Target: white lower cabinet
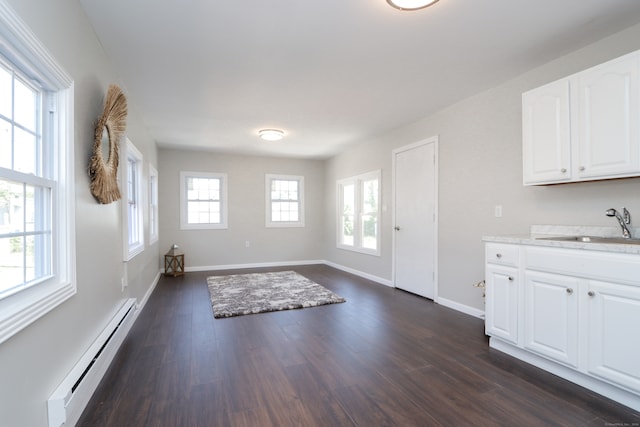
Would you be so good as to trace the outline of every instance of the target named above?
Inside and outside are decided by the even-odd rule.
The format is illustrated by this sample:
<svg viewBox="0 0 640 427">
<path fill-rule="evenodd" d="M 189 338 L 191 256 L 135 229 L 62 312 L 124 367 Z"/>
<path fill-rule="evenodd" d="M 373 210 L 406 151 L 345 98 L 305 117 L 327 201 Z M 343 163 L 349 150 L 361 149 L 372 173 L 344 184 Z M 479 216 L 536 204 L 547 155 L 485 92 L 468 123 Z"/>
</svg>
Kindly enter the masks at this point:
<svg viewBox="0 0 640 427">
<path fill-rule="evenodd" d="M 491 313 L 486 315 L 486 334 L 496 336 L 513 343 L 517 343 L 518 335 L 518 314 L 517 310 L 518 298 L 518 287 L 517 278 L 518 272 L 516 268 L 493 265 L 489 264 L 486 270 L 486 276 L 485 280 L 486 286 L 489 291 L 494 297 L 487 301 L 486 308 L 486 312 Z"/>
<path fill-rule="evenodd" d="M 578 278 L 546 273 L 525 271 L 524 294 L 524 348 L 535 352 L 572 367 L 578 367 Z"/>
<path fill-rule="evenodd" d="M 519 247 L 515 245 L 492 244 L 486 244 L 486 266 L 485 281 L 487 293 L 494 297 L 486 299 L 486 317 L 485 327 L 487 335 L 500 337 L 504 341 L 518 343 L 518 312 L 519 290 Z"/>
<path fill-rule="evenodd" d="M 630 286 L 621 284 L 595 281 L 588 281 L 587 302 L 587 321 L 585 331 L 588 345 L 587 360 L 587 371 L 591 374 L 634 391 L 640 392 L 640 286 Z"/>
<path fill-rule="evenodd" d="M 510 258 L 518 265 L 500 265 L 495 255 L 502 246 L 487 242 L 486 285 L 486 332 L 490 337 L 491 346 L 611 398 L 640 411 L 640 255 L 535 246 L 501 245 L 505 248 L 519 248 L 519 256 Z"/>
</svg>

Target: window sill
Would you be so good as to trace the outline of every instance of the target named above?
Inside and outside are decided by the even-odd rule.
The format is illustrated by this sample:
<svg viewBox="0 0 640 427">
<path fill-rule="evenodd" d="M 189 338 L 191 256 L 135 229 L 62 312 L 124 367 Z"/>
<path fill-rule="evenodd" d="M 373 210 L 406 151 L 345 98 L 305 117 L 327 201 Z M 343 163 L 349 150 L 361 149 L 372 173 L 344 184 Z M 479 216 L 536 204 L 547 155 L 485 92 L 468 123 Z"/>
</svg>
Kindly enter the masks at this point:
<svg viewBox="0 0 640 427">
<path fill-rule="evenodd" d="M 135 246 L 133 246 L 129 247 L 129 250 L 125 257 L 124 261 L 126 262 L 131 260 L 136 256 L 144 252 L 145 247 L 142 243 Z"/>
<path fill-rule="evenodd" d="M 304 228 L 305 226 L 304 222 L 267 222 L 265 225 L 266 228 Z"/>
<path fill-rule="evenodd" d="M 0 303 L 0 344 L 7 340 L 11 337 L 73 296 L 76 292 L 76 288 L 74 282 L 56 284 L 41 284 L 5 298 Z"/>
<path fill-rule="evenodd" d="M 377 256 L 379 257 L 381 254 L 379 250 L 368 249 L 366 248 L 356 247 L 337 244 L 339 245 L 335 246 L 339 249 L 355 252 L 368 255 Z"/>
</svg>

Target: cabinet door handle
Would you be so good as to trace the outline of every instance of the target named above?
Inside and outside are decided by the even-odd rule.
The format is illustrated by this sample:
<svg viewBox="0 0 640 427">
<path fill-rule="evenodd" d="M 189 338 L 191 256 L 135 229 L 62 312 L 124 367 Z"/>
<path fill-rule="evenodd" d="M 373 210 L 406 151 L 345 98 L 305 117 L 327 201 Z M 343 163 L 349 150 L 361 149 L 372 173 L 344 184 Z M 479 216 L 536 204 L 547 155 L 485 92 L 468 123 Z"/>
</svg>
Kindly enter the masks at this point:
<svg viewBox="0 0 640 427">
<path fill-rule="evenodd" d="M 579 169 L 579 171 L 585 171 L 585 167 L 584 166 L 580 166 Z"/>
<path fill-rule="evenodd" d="M 515 280 L 514 279 L 513 276 L 508 276 L 508 280 L 511 281 Z"/>
<path fill-rule="evenodd" d="M 566 293 L 570 295 L 571 294 L 573 293 L 573 289 L 571 288 L 567 288 L 566 291 Z"/>
<path fill-rule="evenodd" d="M 566 168 L 562 168 L 561 170 L 561 174 L 562 172 L 563 174 L 567 172 L 567 169 Z"/>
<path fill-rule="evenodd" d="M 593 291 L 588 291 L 588 293 L 587 293 L 589 297 L 593 297 L 595 296 L 595 292 Z"/>
<path fill-rule="evenodd" d="M 497 253 L 496 256 L 498 259 L 502 258 L 502 254 L 501 253 Z"/>
</svg>

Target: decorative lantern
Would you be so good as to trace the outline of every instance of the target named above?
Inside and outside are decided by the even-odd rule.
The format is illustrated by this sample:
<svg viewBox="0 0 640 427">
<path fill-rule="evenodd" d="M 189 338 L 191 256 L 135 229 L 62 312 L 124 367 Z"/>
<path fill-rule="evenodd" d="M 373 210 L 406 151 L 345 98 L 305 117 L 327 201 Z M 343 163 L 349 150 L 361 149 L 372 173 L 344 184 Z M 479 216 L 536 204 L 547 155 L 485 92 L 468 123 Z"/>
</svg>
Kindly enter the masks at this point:
<svg viewBox="0 0 640 427">
<path fill-rule="evenodd" d="M 164 275 L 176 277 L 184 274 L 184 255 L 179 249 L 178 245 L 173 244 L 170 250 L 165 254 L 164 259 Z"/>
</svg>

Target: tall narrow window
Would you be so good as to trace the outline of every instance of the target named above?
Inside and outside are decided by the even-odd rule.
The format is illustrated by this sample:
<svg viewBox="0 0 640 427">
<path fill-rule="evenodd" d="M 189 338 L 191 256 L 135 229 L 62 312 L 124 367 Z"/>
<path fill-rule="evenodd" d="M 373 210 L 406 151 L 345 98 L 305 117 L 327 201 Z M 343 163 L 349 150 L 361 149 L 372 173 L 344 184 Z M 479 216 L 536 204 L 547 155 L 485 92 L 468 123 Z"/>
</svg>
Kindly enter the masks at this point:
<svg viewBox="0 0 640 427">
<path fill-rule="evenodd" d="M 364 249 L 377 250 L 378 246 L 378 236 L 379 198 L 379 176 L 373 177 L 366 177 L 361 180 L 362 192 L 361 216 L 360 239 L 361 244 Z"/>
<path fill-rule="evenodd" d="M 126 142 L 126 182 L 124 202 L 125 215 L 127 226 L 125 231 L 126 235 L 125 260 L 129 260 L 144 250 L 143 224 L 142 191 L 142 173 L 143 159 L 142 155 L 131 142 L 127 137 Z"/>
<path fill-rule="evenodd" d="M 277 175 L 267 174 L 265 178 L 266 212 L 266 227 L 304 227 L 304 176 Z"/>
<path fill-rule="evenodd" d="M 185 172 L 181 172 L 181 229 L 227 229 L 227 174 L 215 173 Z"/>
<path fill-rule="evenodd" d="M 353 247 L 355 243 L 355 234 L 354 234 L 356 214 L 355 193 L 355 181 L 345 181 L 339 187 L 339 195 L 341 202 L 341 206 L 339 210 L 341 221 L 340 221 L 339 244 L 347 246 Z"/>
<path fill-rule="evenodd" d="M 337 186 L 337 246 L 341 248 L 376 255 L 380 255 L 380 235 L 379 231 L 380 211 L 380 170 L 338 181 Z"/>
<path fill-rule="evenodd" d="M 158 172 L 153 166 L 149 165 L 149 236 L 150 234 L 149 240 L 150 244 L 154 243 L 159 239 L 158 198 Z"/>
<path fill-rule="evenodd" d="M 0 344 L 8 338 L 76 293 L 75 279 L 73 145 L 73 81 L 57 64 L 31 32 L 5 3 L 0 3 Z"/>
</svg>

